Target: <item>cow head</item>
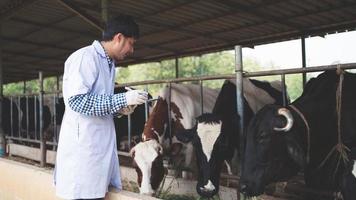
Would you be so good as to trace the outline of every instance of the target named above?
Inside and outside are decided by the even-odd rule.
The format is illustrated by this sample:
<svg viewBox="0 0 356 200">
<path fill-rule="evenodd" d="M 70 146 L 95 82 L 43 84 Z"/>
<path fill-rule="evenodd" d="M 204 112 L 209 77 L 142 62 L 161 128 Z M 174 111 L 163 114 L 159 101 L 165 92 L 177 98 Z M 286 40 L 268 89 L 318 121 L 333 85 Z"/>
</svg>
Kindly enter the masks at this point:
<svg viewBox="0 0 356 200">
<path fill-rule="evenodd" d="M 225 155 L 227 155 L 227 140 L 226 135 L 222 133 L 222 120 L 217 116 L 213 114 L 203 114 L 197 118 L 197 125 L 192 129 L 180 132 L 176 134 L 179 141 L 186 142 L 192 142 L 195 149 L 197 159 L 198 171 L 198 182 L 196 188 L 197 191 L 201 196 L 209 198 L 213 196 L 218 192 L 219 188 L 219 180 L 220 176 L 221 168 L 225 159 Z"/>
<path fill-rule="evenodd" d="M 268 105 L 260 110 L 251 121 L 247 130 L 245 151 L 240 184 L 240 191 L 249 196 L 255 196 L 263 193 L 265 186 L 269 183 L 286 179 L 295 174 L 305 163 L 305 154 L 301 144 L 301 140 L 296 133 L 298 130 L 293 122 L 293 117 L 289 110 L 280 106 L 272 105 Z"/>
<path fill-rule="evenodd" d="M 166 100 L 159 98 L 156 103 L 145 125 L 143 132 L 143 141 L 136 145 L 132 150 L 132 156 L 134 160 L 134 165 L 136 169 L 138 178 L 138 182 L 140 187 L 140 193 L 145 194 L 153 194 L 158 187 L 162 180 L 166 171 L 163 165 L 163 149 L 162 145 L 165 145 L 167 142 L 165 135 L 168 125 L 168 108 Z M 172 107 L 173 118 L 178 119 L 182 116 L 175 110 L 174 103 L 171 103 Z M 173 127 L 179 126 L 178 123 L 174 123 Z M 173 145 L 174 146 L 180 146 L 178 145 Z"/>
<path fill-rule="evenodd" d="M 163 157 L 162 159 L 163 150 L 162 146 L 156 140 L 152 139 L 147 141 L 141 142 L 131 149 L 130 153 L 133 159 L 133 164 L 136 170 L 137 174 L 137 179 L 140 189 L 140 193 L 143 194 L 152 195 L 157 189 L 163 178 L 165 173 L 165 170 L 163 166 Z"/>
</svg>

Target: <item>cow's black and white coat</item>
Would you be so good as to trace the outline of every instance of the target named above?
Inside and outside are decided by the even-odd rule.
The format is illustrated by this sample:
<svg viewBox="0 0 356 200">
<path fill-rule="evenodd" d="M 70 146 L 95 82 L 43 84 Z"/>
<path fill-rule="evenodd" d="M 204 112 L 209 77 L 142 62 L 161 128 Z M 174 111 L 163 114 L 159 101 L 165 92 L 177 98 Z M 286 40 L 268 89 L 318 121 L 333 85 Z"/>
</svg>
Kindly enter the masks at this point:
<svg viewBox="0 0 356 200">
<path fill-rule="evenodd" d="M 263 193 L 265 185 L 271 182 L 287 179 L 298 172 L 302 168 L 304 171 L 305 181 L 308 188 L 318 189 L 332 191 L 343 191 L 344 199 L 355 199 L 355 196 L 349 197 L 350 191 L 355 190 L 355 178 L 352 158 L 349 162 L 338 161 L 339 154 L 333 152 L 330 157 L 326 159 L 331 149 L 336 145 L 338 136 L 336 103 L 337 89 L 340 76 L 334 71 L 327 71 L 312 79 L 308 82 L 301 96 L 290 105 L 286 107 L 278 106 L 267 106 L 260 110 L 251 121 L 247 134 L 245 158 L 241 179 L 241 191 L 250 196 L 254 196 Z M 356 94 L 355 90 L 356 80 L 356 74 L 345 73 L 342 85 L 341 112 L 341 124 L 340 126 L 342 143 L 350 149 L 356 145 Z"/>
<path fill-rule="evenodd" d="M 178 139 L 185 142 L 192 141 L 195 149 L 199 174 L 196 189 L 201 196 L 207 197 L 211 197 L 217 193 L 219 189 L 219 181 L 221 169 L 225 160 L 231 160 L 236 149 L 238 149 L 239 143 L 238 121 L 239 117 L 237 113 L 236 105 L 236 86 L 234 81 L 225 81 L 217 99 L 212 114 L 204 114 L 197 118 L 197 123 L 196 127 L 181 134 L 177 134 Z M 247 125 L 254 114 L 266 104 L 283 104 L 283 98 L 280 82 L 275 82 L 271 83 L 243 78 L 244 94 L 244 104 L 245 108 L 244 112 L 245 118 L 244 124 Z"/>
</svg>

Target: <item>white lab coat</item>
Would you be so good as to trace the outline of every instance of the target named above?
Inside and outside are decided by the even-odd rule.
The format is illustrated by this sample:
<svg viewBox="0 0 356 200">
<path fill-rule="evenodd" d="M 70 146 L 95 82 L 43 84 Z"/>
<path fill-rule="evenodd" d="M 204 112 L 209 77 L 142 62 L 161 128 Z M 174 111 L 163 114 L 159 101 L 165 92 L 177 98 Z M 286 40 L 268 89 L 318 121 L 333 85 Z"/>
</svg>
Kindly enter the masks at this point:
<svg viewBox="0 0 356 200">
<path fill-rule="evenodd" d="M 66 108 L 61 127 L 58 146 L 54 179 L 56 187 L 56 194 L 60 197 L 67 199 L 92 198 L 100 198 L 104 197 L 109 185 L 121 190 L 122 186 L 121 181 L 118 158 L 116 151 L 117 147 L 114 124 L 112 115 L 99 117 L 95 116 L 87 116 L 73 111 L 68 105 L 68 98 L 74 95 L 83 94 L 89 92 L 97 94 L 113 94 L 115 75 L 115 69 L 113 66 L 110 72 L 103 48 L 98 41 L 94 41 L 92 45 L 80 49 L 72 54 L 65 63 L 65 68 L 63 78 L 63 96 Z"/>
</svg>

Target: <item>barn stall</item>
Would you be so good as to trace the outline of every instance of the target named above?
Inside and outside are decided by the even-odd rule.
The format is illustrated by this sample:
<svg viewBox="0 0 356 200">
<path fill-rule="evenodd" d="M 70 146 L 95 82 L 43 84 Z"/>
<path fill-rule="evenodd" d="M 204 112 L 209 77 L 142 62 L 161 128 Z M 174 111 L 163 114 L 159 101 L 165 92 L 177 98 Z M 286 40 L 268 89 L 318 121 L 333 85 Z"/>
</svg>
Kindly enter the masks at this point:
<svg viewBox="0 0 356 200">
<path fill-rule="evenodd" d="M 125 67 L 133 64 L 159 61 L 165 59 L 176 59 L 176 70 L 178 75 L 179 67 L 179 58 L 230 49 L 236 49 L 236 74 L 214 77 L 201 77 L 161 81 L 166 83 L 196 80 L 221 79 L 236 76 L 238 84 L 241 76 L 259 76 L 280 74 L 283 81 L 285 74 L 331 69 L 338 66 L 326 66 L 311 68 L 306 66 L 305 38 L 339 32 L 355 30 L 356 20 L 354 13 L 356 3 L 350 0 L 338 1 L 327 0 L 313 1 L 282 1 L 278 0 L 258 1 L 235 1 L 231 0 L 215 1 L 137 1 L 100 1 L 92 0 L 88 1 L 80 0 L 73 1 L 61 0 L 54 1 L 36 0 L 6 0 L 0 2 L 0 27 L 2 31 L 0 54 L 1 84 L 24 81 L 24 86 L 28 80 L 39 79 L 40 94 L 23 94 L 26 100 L 31 96 L 38 99 L 38 103 L 30 104 L 25 100 L 25 107 L 38 107 L 38 114 L 34 112 L 35 125 L 34 136 L 29 135 L 30 130 L 25 130 L 23 137 L 20 129 L 28 126 L 30 122 L 18 125 L 18 136 L 12 132 L 4 134 L 8 143 L 9 154 L 27 157 L 40 162 L 40 166 L 44 167 L 47 163 L 53 163 L 55 153 L 56 137 L 46 143 L 43 131 L 44 124 L 43 113 L 43 107 L 45 95 L 55 103 L 60 95 L 60 87 L 58 82 L 57 92 L 50 94 L 43 92 L 43 77 L 60 76 L 63 72 L 63 63 L 68 55 L 75 50 L 89 44 L 93 40 L 99 38 L 103 25 L 108 16 L 115 13 L 122 13 L 129 14 L 135 17 L 141 28 L 141 37 L 136 46 L 134 55 L 120 63 L 118 67 Z M 243 74 L 241 48 L 283 41 L 301 38 L 303 64 L 302 69 L 278 70 Z M 344 64 L 341 68 L 354 68 L 356 64 Z M 141 82 L 128 84 L 133 85 L 151 84 L 155 82 Z M 56 110 L 53 103 L 49 106 L 52 113 Z M 52 130 L 57 131 L 56 123 L 53 123 Z M 16 144 L 16 141 L 27 144 L 26 146 Z M 241 95 L 242 86 L 237 92 Z M 21 99 L 15 95 L 13 99 Z M 39 146 L 40 148 L 27 147 L 32 146 Z"/>
</svg>

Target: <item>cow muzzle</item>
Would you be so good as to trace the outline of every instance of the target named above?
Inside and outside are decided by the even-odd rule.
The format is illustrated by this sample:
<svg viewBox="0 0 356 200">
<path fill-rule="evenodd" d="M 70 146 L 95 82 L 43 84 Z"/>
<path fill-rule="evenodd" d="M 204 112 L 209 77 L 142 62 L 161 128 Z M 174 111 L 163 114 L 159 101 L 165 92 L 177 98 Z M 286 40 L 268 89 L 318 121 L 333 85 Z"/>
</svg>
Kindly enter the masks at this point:
<svg viewBox="0 0 356 200">
<path fill-rule="evenodd" d="M 155 192 L 153 192 L 155 191 L 149 188 L 142 188 L 141 186 L 140 190 L 140 194 L 149 196 L 153 196 Z"/>
<path fill-rule="evenodd" d="M 202 196 L 203 197 L 209 198 L 214 196 L 217 192 L 218 191 L 214 185 L 209 179 L 208 182 L 206 185 L 202 186 L 197 186 L 197 190 L 198 194 Z"/>
<path fill-rule="evenodd" d="M 240 183 L 240 192 L 245 195 L 250 197 L 257 196 L 263 193 L 263 189 L 260 188 L 254 185 L 249 184 L 245 183 Z"/>
</svg>

